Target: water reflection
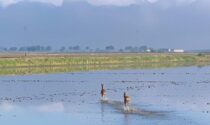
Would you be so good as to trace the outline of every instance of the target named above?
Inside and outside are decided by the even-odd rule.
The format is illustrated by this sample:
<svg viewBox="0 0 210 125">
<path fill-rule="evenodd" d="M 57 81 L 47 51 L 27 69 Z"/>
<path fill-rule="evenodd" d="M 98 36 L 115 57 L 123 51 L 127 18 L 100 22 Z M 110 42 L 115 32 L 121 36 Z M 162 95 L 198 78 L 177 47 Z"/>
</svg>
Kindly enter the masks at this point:
<svg viewBox="0 0 210 125">
<path fill-rule="evenodd" d="M 124 112 L 123 110 L 122 103 L 117 101 L 110 101 L 106 103 L 100 103 L 92 104 L 92 106 L 85 104 L 78 107 L 82 112 L 75 111 L 71 109 L 75 108 L 77 107 L 70 108 L 71 104 L 60 102 L 49 103 L 37 104 L 18 104 L 7 102 L 1 102 L 0 109 L 1 114 L 0 121 L 1 124 L 10 125 L 14 125 L 18 124 L 25 125 L 29 125 L 27 124 L 34 125 L 38 124 L 41 125 L 55 125 L 59 124 L 66 125 L 73 124 L 85 125 L 89 124 L 94 125 L 104 125 L 108 124 L 113 125 L 123 125 L 142 124 L 146 125 L 155 124 L 158 120 L 160 124 L 157 123 L 157 125 L 178 125 L 176 124 L 184 125 L 187 123 L 187 119 L 180 118 L 173 115 L 172 119 L 166 119 L 170 112 L 157 111 L 147 110 L 147 109 L 135 107 L 136 111 L 134 112 Z M 99 106 L 100 110 L 95 107 Z M 94 107 L 96 108 L 87 108 L 89 107 Z M 197 125 L 192 123 L 191 125 Z"/>
<path fill-rule="evenodd" d="M 64 112 L 65 108 L 64 110 L 64 106 L 62 102 L 58 102 L 56 103 L 47 104 L 39 106 L 38 106 L 37 110 L 41 112 Z"/>
<path fill-rule="evenodd" d="M 149 110 L 143 107 L 139 107 L 131 105 L 129 108 L 129 110 L 124 110 L 124 106 L 123 102 L 111 100 L 109 100 L 105 102 L 101 102 L 102 109 L 102 113 L 104 113 L 104 106 L 106 105 L 115 109 L 118 113 L 123 113 L 126 118 L 130 115 L 135 115 L 147 118 L 152 118 L 163 119 L 167 117 L 167 115 L 171 112 L 167 111 L 163 111 L 151 110 L 151 109 Z"/>
<path fill-rule="evenodd" d="M 16 108 L 17 110 L 17 107 L 11 103 L 7 102 L 2 102 L 0 105 L 0 111 L 3 112 L 10 112 L 15 110 Z"/>
<path fill-rule="evenodd" d="M 107 122 L 106 118 L 108 117 L 109 113 L 113 115 L 111 116 L 115 116 L 112 114 L 118 115 L 118 124 L 127 125 L 138 124 L 149 125 L 154 124 L 161 125 L 165 125 L 169 124 L 171 125 L 175 125 L 180 123 L 180 125 L 185 125 L 187 120 L 185 122 L 181 117 L 181 119 L 177 116 L 171 113 L 174 113 L 170 111 L 163 111 L 156 109 L 157 110 L 153 109 L 153 110 L 149 107 L 145 108 L 147 107 L 142 106 L 134 105 L 129 108 L 132 110 L 128 111 L 125 111 L 123 107 L 123 103 L 119 101 L 108 100 L 110 101 L 102 102 L 101 103 L 101 109 L 102 123 L 106 123 Z M 178 122 L 175 121 L 178 120 Z M 194 124 L 193 122 L 192 125 Z M 111 112 L 110 110 L 111 108 Z"/>
<path fill-rule="evenodd" d="M 54 112 L 64 112 L 65 110 L 64 104 L 61 102 L 57 102 L 45 104 L 36 105 L 32 106 L 34 105 L 26 105 L 20 104 L 18 105 L 14 103 L 8 102 L 1 102 L 0 107 L 0 112 L 14 112 L 18 110 L 23 110 L 21 111 L 27 110 L 31 110 L 35 112 L 47 113 Z"/>
<path fill-rule="evenodd" d="M 101 103 L 101 120 L 103 125 L 105 122 L 105 118 L 104 120 L 105 114 L 105 104 L 103 103 Z"/>
</svg>

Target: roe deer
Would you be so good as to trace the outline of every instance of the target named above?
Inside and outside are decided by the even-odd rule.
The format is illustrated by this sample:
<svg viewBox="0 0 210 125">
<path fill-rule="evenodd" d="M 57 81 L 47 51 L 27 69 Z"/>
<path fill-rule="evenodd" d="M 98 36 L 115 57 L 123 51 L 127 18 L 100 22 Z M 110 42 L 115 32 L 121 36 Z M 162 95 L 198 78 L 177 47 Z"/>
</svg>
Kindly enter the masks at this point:
<svg viewBox="0 0 210 125">
<path fill-rule="evenodd" d="M 107 96 L 106 90 L 104 84 L 101 84 L 101 94 L 102 100 L 106 100 L 106 94 Z"/>
<path fill-rule="evenodd" d="M 131 98 L 132 97 L 128 96 L 126 92 L 124 92 L 124 104 L 125 108 L 129 108 L 128 107 L 131 102 Z"/>
</svg>

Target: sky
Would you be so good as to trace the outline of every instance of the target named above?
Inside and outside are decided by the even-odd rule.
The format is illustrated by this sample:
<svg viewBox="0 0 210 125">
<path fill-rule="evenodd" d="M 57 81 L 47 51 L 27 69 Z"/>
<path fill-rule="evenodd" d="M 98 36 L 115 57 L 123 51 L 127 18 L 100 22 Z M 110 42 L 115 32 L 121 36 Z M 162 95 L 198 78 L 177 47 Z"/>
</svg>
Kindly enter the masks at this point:
<svg viewBox="0 0 210 125">
<path fill-rule="evenodd" d="M 121 48 L 129 45 L 134 46 L 140 46 L 145 45 L 156 48 L 177 48 L 189 50 L 206 49 L 210 49 L 210 0 L 0 0 L 0 47 L 24 46 L 37 45 L 50 45 L 54 47 L 79 45 L 84 47 L 89 46 L 93 48 L 101 48 L 109 45 L 113 45 L 117 48 Z"/>
</svg>

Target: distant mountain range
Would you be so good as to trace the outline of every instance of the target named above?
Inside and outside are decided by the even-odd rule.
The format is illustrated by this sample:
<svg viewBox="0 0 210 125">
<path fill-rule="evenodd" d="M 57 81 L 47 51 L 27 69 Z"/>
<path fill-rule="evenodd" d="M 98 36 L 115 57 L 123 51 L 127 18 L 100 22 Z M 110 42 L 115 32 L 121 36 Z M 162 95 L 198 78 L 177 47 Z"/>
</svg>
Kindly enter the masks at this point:
<svg viewBox="0 0 210 125">
<path fill-rule="evenodd" d="M 70 46 L 68 45 L 90 46 L 96 48 L 101 48 L 108 45 L 113 45 L 119 48 L 130 45 L 135 46 L 147 45 L 156 48 L 182 48 L 186 50 L 195 49 L 207 49 L 210 45 L 210 27 L 210 19 L 209 8 L 207 11 L 203 8 L 197 8 L 194 6 L 176 6 L 169 8 L 163 8 L 155 4 L 148 4 L 124 6 L 95 6 L 82 1 L 80 2 L 64 2 L 62 6 L 54 6 L 51 4 L 47 4 L 32 2 L 21 2 L 5 8 L 0 7 L 0 42 L 1 46 L 18 46 L 43 45 L 41 46 L 51 45 L 53 48 L 61 45 Z"/>
</svg>

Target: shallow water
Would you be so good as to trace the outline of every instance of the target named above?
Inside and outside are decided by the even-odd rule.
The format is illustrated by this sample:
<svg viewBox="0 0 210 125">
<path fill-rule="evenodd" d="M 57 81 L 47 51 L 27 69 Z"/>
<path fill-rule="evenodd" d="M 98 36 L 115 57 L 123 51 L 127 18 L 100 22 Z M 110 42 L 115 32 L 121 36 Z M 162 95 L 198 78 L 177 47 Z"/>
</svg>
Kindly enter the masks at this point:
<svg viewBox="0 0 210 125">
<path fill-rule="evenodd" d="M 196 67 L 188 67 L 184 68 L 175 68 L 151 70 L 121 70 L 105 71 L 81 72 L 57 74 L 44 74 L 36 75 L 14 76 L 0 76 L 0 124 L 9 125 L 56 125 L 60 124 L 65 125 L 73 125 L 77 124 L 82 125 L 135 125 L 133 124 L 149 125 L 153 124 L 160 125 L 184 125 L 188 124 L 193 125 L 205 125 L 209 124 L 210 120 L 210 67 L 204 67 L 200 68 Z M 133 110 L 127 112 L 123 110 L 123 92 L 126 91 L 132 98 L 132 103 L 130 107 Z M 101 82 L 106 85 L 108 100 L 107 102 L 101 102 L 100 97 L 100 92 Z"/>
</svg>

